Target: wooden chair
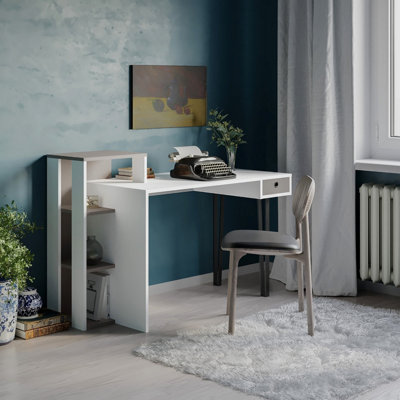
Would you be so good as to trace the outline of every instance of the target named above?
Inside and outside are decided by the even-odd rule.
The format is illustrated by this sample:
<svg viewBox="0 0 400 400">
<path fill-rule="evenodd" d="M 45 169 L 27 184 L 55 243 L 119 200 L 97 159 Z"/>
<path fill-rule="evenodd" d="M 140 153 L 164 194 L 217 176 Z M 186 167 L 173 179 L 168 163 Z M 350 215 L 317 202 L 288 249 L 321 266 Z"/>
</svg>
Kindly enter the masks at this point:
<svg viewBox="0 0 400 400">
<path fill-rule="evenodd" d="M 237 288 L 238 266 L 239 261 L 243 256 L 247 254 L 282 256 L 297 260 L 298 293 L 299 311 L 304 311 L 303 264 L 305 268 L 308 327 L 308 334 L 312 336 L 314 333 L 314 322 L 312 306 L 312 287 L 309 220 L 308 216 L 314 196 L 315 190 L 315 181 L 309 176 L 304 176 L 298 184 L 294 193 L 292 210 L 296 220 L 296 238 L 288 235 L 276 232 L 256 230 L 238 230 L 229 232 L 223 239 L 221 247 L 222 249 L 230 252 L 229 272 L 228 281 L 227 314 L 229 315 L 229 333 L 234 335 L 235 323 L 235 303 Z"/>
</svg>

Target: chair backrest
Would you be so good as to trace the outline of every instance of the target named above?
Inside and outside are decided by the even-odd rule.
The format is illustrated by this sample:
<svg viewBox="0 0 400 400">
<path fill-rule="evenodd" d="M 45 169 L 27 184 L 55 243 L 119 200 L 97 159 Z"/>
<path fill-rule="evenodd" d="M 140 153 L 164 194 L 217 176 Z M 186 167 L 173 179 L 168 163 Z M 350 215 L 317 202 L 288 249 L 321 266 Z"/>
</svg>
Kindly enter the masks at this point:
<svg viewBox="0 0 400 400">
<path fill-rule="evenodd" d="M 315 192 L 315 182 L 313 178 L 307 175 L 306 175 L 298 183 L 294 193 L 292 207 L 293 213 L 296 219 L 297 223 L 301 223 L 306 216 L 309 212 L 312 204 Z"/>
</svg>

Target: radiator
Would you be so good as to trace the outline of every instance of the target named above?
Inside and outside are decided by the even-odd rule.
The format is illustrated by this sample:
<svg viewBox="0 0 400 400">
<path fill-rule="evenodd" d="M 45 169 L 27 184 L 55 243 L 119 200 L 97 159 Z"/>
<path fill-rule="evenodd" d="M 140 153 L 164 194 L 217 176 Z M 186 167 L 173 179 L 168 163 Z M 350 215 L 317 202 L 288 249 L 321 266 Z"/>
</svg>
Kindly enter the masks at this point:
<svg viewBox="0 0 400 400">
<path fill-rule="evenodd" d="M 362 280 L 370 280 L 387 284 L 392 283 L 396 286 L 400 286 L 400 187 L 390 185 L 368 184 L 364 184 L 359 188 L 360 196 L 360 276 Z"/>
</svg>

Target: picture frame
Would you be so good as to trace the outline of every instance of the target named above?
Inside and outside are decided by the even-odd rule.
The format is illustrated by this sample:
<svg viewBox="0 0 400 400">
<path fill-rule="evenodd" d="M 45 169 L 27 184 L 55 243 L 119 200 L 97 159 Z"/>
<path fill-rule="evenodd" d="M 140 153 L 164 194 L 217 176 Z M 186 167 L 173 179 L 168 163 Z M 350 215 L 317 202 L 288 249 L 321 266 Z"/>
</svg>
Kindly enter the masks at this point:
<svg viewBox="0 0 400 400">
<path fill-rule="evenodd" d="M 131 65 L 129 69 L 130 106 L 129 125 L 130 129 L 145 129 L 179 127 L 186 127 L 205 126 L 207 119 L 207 68 L 203 66 L 177 66 L 155 65 Z"/>
</svg>

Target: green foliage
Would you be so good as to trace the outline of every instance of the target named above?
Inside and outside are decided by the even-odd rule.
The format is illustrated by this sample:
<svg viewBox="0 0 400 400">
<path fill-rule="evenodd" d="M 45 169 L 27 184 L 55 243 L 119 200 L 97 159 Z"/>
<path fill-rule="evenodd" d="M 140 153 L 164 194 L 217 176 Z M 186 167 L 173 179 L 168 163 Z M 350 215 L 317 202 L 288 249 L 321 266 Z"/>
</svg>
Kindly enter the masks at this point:
<svg viewBox="0 0 400 400">
<path fill-rule="evenodd" d="M 226 119 L 230 116 L 227 114 L 223 114 L 219 111 L 215 109 L 211 109 L 209 113 L 209 118 L 208 125 L 206 129 L 212 132 L 212 139 L 218 146 L 233 147 L 237 148 L 239 144 L 247 143 L 243 139 L 243 130 L 238 127 L 235 127 L 230 120 Z"/>
<path fill-rule="evenodd" d="M 33 255 L 30 250 L 20 241 L 25 235 L 34 231 L 37 229 L 36 225 L 29 221 L 26 213 L 19 210 L 13 200 L 10 205 L 6 205 L 0 208 L 0 279 L 9 280 L 13 283 L 16 283 L 20 289 L 25 288 L 27 283 L 33 281 L 29 276 L 29 269 L 32 264 L 33 259 Z"/>
</svg>

